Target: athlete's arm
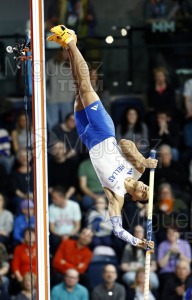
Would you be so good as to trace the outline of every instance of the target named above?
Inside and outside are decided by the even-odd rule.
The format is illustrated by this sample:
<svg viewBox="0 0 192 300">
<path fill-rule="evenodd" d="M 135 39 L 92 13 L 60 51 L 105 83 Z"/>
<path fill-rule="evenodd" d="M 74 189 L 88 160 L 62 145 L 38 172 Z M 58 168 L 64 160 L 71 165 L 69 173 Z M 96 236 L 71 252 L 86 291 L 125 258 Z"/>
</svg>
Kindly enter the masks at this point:
<svg viewBox="0 0 192 300">
<path fill-rule="evenodd" d="M 122 227 L 122 221 L 121 212 L 124 202 L 124 198 L 115 194 L 110 190 L 108 188 L 104 188 L 107 197 L 109 201 L 108 208 L 111 224 L 112 222 L 113 231 L 114 235 L 128 243 L 141 248 L 146 249 L 147 245 L 147 241 L 145 240 L 141 240 L 137 238 L 132 235 Z M 154 244 L 155 243 L 151 242 L 148 244 L 151 249 L 153 253 Z"/>
<path fill-rule="evenodd" d="M 155 168 L 157 165 L 157 160 L 155 159 L 150 158 L 146 159 L 138 150 L 136 146 L 132 141 L 123 139 L 120 142 L 120 146 L 123 153 L 126 157 L 133 165 L 138 172 L 143 173 L 145 170 L 145 168 Z"/>
</svg>

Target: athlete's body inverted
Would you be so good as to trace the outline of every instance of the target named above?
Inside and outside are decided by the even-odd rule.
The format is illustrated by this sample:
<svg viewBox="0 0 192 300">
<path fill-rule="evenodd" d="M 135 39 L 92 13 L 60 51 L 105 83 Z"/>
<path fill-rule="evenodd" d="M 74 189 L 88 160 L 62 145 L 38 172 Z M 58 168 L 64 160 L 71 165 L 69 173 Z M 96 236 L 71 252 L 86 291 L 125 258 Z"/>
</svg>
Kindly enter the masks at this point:
<svg viewBox="0 0 192 300">
<path fill-rule="evenodd" d="M 74 108 L 77 130 L 80 137 L 89 150 L 90 158 L 106 194 L 109 201 L 108 208 L 113 229 L 114 234 L 125 241 L 139 247 L 146 248 L 146 240 L 142 241 L 134 237 L 128 232 L 122 228 L 122 221 L 121 212 L 124 201 L 124 194 L 129 193 L 133 200 L 148 200 L 148 187 L 142 182 L 138 180 L 144 171 L 146 167 L 156 168 L 157 164 L 157 160 L 149 158 L 145 159 L 138 151 L 134 143 L 128 140 L 122 140 L 118 146 L 115 136 L 115 130 L 113 122 L 111 118 L 104 108 L 98 96 L 92 88 L 87 64 L 76 46 L 76 37 L 73 31 L 66 28 L 62 25 L 58 25 L 50 30 L 55 33 L 47 39 L 59 43 L 62 47 L 67 49 L 69 56 L 74 80 L 76 87 L 76 99 Z M 149 242 L 149 247 L 154 248 L 153 242 Z"/>
</svg>

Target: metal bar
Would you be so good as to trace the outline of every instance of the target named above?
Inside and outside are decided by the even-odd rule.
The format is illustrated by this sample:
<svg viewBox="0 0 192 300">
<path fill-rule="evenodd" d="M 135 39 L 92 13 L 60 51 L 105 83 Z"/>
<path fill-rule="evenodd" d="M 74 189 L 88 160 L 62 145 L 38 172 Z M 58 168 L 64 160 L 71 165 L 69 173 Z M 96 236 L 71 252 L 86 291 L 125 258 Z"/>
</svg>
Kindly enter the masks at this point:
<svg viewBox="0 0 192 300">
<path fill-rule="evenodd" d="M 47 171 L 47 153 L 46 151 L 47 147 L 46 124 L 46 111 L 45 66 L 45 55 L 44 51 L 45 47 L 44 42 L 44 11 L 43 0 L 30 0 L 31 11 L 32 49 L 33 82 L 32 113 L 33 122 L 34 144 L 34 175 L 35 179 L 34 194 L 35 204 L 36 226 L 37 256 L 37 298 L 40 300 L 50 300 L 49 255 L 49 244 L 48 209 L 48 194 Z"/>
</svg>

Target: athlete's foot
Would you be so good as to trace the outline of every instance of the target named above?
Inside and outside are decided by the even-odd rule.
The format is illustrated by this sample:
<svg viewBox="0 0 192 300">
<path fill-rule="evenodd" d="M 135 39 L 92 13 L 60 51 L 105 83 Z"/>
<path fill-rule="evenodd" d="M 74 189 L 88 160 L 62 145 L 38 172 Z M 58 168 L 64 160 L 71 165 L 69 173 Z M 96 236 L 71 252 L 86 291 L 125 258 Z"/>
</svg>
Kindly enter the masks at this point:
<svg viewBox="0 0 192 300">
<path fill-rule="evenodd" d="M 53 27 L 50 31 L 57 35 L 65 44 L 69 44 L 72 41 L 77 42 L 77 37 L 74 31 L 67 28 L 63 25 L 60 25 Z"/>
</svg>

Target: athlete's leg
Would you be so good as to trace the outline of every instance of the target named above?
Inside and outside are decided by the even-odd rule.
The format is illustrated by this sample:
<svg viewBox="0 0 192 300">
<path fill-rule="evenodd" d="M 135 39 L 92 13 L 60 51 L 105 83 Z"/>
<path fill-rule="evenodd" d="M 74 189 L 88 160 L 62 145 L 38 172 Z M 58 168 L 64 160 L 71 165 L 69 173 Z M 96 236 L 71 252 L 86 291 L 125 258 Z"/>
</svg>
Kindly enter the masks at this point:
<svg viewBox="0 0 192 300">
<path fill-rule="evenodd" d="M 55 42 L 61 45 L 62 47 L 70 49 L 73 59 L 75 70 L 77 77 L 79 85 L 79 88 L 80 94 L 84 107 L 88 106 L 97 100 L 99 100 L 99 98 L 92 87 L 90 79 L 89 70 L 89 69 L 83 57 L 80 52 L 76 46 L 77 38 L 74 32 L 63 25 L 59 25 L 54 27 L 49 31 L 53 32 L 53 35 L 48 38 L 47 40 Z"/>
<path fill-rule="evenodd" d="M 71 49 L 66 50 L 68 51 L 69 59 L 70 63 L 73 76 L 75 88 L 76 97 L 74 105 L 74 110 L 75 112 L 81 110 L 85 109 L 84 108 L 84 106 L 81 100 L 81 98 L 79 92 L 79 84 L 76 73 L 76 69 L 75 68 L 73 59 L 72 54 L 70 50 Z"/>
<path fill-rule="evenodd" d="M 142 174 L 145 170 L 144 163 L 145 159 L 141 153 L 140 153 L 136 147 L 136 146 L 132 141 L 123 139 L 120 142 L 120 146 L 122 151 L 126 157 L 129 162 L 131 162 L 136 169 L 136 170 Z"/>
<path fill-rule="evenodd" d="M 75 106 L 75 116 L 78 132 L 85 145 L 90 149 L 97 144 L 109 137 L 115 137 L 115 131 L 113 122 L 111 118 L 104 108 L 98 96 L 93 89 L 91 84 L 88 66 L 76 46 L 75 42 L 71 41 L 68 45 L 69 48 L 70 58 L 72 62 L 72 66 L 75 80 L 77 77 L 77 84 L 79 92 L 81 99 L 81 105 L 77 100 Z M 85 125 L 88 125 L 85 133 Z M 85 109 L 82 108 L 82 104 L 83 105 Z M 87 123 L 83 122 L 86 120 Z M 94 103 L 94 105 L 91 104 Z"/>
<path fill-rule="evenodd" d="M 74 41 L 71 41 L 68 45 L 68 46 L 70 50 L 71 57 L 73 61 L 73 66 L 77 76 L 77 80 L 79 85 L 79 91 L 83 105 L 84 105 L 85 108 L 97 100 L 99 100 L 99 97 L 94 90 L 91 84 L 89 70 L 88 66 L 80 52 L 76 45 Z"/>
<path fill-rule="evenodd" d="M 74 113 L 77 131 L 79 135 L 83 134 L 89 123 L 86 112 L 84 108 L 84 106 L 81 100 L 81 98 L 79 92 L 79 84 L 77 78 L 76 71 L 74 66 L 74 62 L 72 57 L 70 49 L 68 49 L 68 51 L 69 59 L 73 76 L 74 81 L 75 89 L 76 96 L 74 106 Z"/>
<path fill-rule="evenodd" d="M 109 137 L 115 137 L 115 130 L 113 122 L 111 118 L 104 108 L 98 96 L 95 92 L 91 84 L 89 69 L 83 57 L 80 52 L 76 46 L 76 37 L 73 31 L 69 30 L 63 25 L 59 25 L 52 28 L 51 30 L 54 34 L 52 35 L 51 40 L 56 42 L 63 46 L 68 48 L 69 50 L 74 76 L 77 80 L 79 92 L 81 99 L 81 103 L 78 96 L 75 106 L 76 113 L 75 115 L 77 120 L 85 119 L 85 115 L 87 116 L 88 124 L 86 125 L 91 125 L 87 128 L 86 135 L 84 130 L 78 130 L 79 135 L 88 148 L 91 149 L 94 145 Z M 95 104 L 92 106 L 93 102 Z M 83 108 L 84 105 L 85 111 Z"/>
</svg>

